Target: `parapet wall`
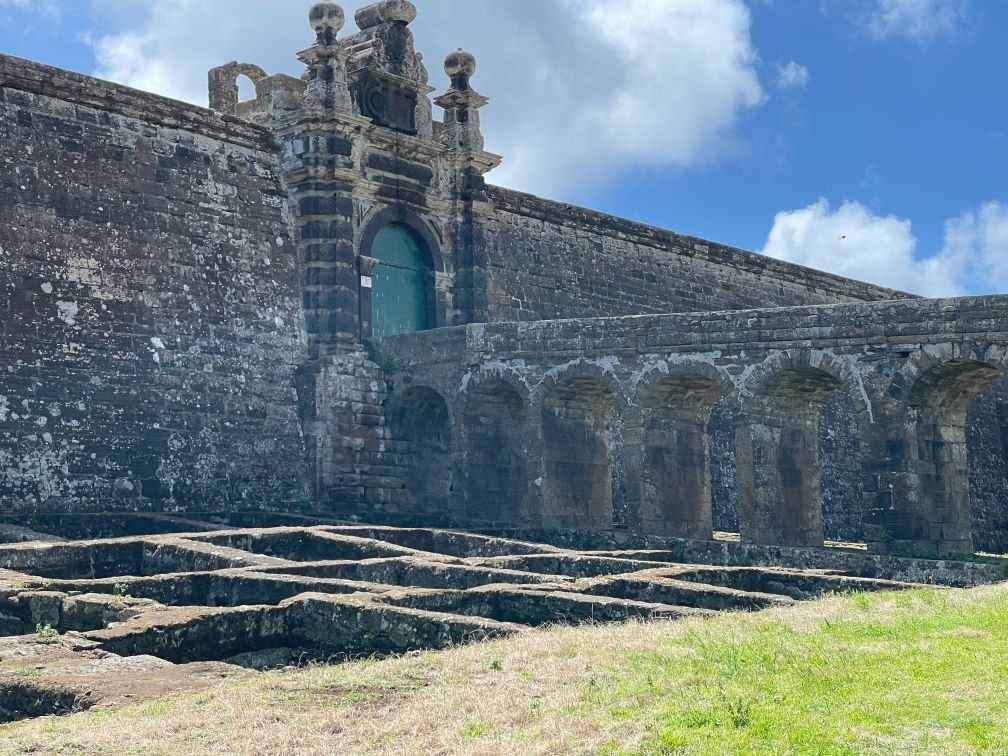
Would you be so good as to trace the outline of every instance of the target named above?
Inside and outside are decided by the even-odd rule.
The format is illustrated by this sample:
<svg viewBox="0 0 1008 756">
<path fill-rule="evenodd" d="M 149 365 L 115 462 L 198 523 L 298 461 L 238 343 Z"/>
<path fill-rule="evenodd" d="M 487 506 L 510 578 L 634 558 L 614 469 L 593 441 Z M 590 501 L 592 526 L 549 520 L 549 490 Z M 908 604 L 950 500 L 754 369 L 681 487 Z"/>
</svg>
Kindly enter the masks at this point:
<svg viewBox="0 0 1008 756">
<path fill-rule="evenodd" d="M 299 286 L 287 194 L 281 182 L 278 149 L 266 130 L 199 108 L 18 59 L 0 55 L 0 499 L 0 511 L 218 509 L 295 506 L 306 500 L 304 456 L 294 385 L 294 369 L 304 360 Z"/>
<path fill-rule="evenodd" d="M 910 295 L 588 210 L 497 187 L 488 187 L 487 195 L 494 214 L 485 223 L 485 248 L 474 253 L 482 256 L 486 294 L 485 310 L 477 321 L 521 321 L 726 310 L 902 299 Z"/>
</svg>

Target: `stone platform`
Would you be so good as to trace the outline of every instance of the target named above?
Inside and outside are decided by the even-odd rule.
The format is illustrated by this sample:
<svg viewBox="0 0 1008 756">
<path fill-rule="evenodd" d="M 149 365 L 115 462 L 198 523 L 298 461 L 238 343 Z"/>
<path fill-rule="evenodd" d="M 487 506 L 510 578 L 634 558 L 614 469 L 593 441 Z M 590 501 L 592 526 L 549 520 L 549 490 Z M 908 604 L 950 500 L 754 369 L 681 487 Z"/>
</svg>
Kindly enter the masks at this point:
<svg viewBox="0 0 1008 756">
<path fill-rule="evenodd" d="M 0 720 L 63 712 L 197 688 L 245 671 L 402 653 L 512 635 L 541 625 L 700 617 L 719 611 L 781 607 L 833 592 L 903 589 L 917 582 L 968 585 L 996 580 L 1004 571 L 1000 564 L 935 562 L 874 556 L 855 549 L 794 550 L 757 548 L 728 540 L 700 542 L 647 538 L 618 533 L 541 533 L 539 542 L 457 531 L 335 524 L 235 529 L 218 523 L 161 516 L 136 519 L 131 529 L 155 534 L 72 542 L 50 534 L 46 539 L 0 546 L 0 693 L 18 706 L 0 714 Z M 49 521 L 65 533 L 94 532 L 101 519 Z M 4 526 L 7 540 L 44 537 L 30 526 Z M 173 527 L 190 532 L 163 533 Z"/>
</svg>

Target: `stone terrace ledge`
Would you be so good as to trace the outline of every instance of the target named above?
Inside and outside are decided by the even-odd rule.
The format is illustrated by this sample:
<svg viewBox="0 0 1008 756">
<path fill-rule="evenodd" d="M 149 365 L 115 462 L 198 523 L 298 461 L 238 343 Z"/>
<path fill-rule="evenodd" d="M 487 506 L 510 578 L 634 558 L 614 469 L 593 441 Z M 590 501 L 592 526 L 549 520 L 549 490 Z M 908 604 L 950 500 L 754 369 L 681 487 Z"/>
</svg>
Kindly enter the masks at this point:
<svg viewBox="0 0 1008 756">
<path fill-rule="evenodd" d="M 775 349 L 851 350 L 861 348 L 904 350 L 939 344 L 968 344 L 1008 347 L 1008 295 L 944 299 L 920 299 L 768 309 L 514 323 L 477 324 L 385 338 L 377 347 L 378 353 L 412 369 L 429 364 L 458 361 L 468 365 L 472 357 L 485 354 L 495 360 L 528 359 L 555 361 L 556 357 L 634 356 L 668 350 L 678 353 L 698 353 L 724 349 L 731 353 L 756 347 Z"/>
</svg>

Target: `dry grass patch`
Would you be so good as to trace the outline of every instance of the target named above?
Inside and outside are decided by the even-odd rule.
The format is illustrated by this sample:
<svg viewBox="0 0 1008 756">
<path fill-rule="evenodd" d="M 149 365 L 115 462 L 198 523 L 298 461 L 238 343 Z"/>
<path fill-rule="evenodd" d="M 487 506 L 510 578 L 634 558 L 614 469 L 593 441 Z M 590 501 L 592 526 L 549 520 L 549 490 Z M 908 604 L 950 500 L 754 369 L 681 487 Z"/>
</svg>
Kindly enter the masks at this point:
<svg viewBox="0 0 1008 756">
<path fill-rule="evenodd" d="M 711 619 L 551 629 L 449 651 L 262 676 L 209 691 L 116 711 L 96 711 L 67 718 L 38 720 L 0 728 L 0 752 L 86 754 L 529 753 L 1006 753 L 1008 744 L 1008 585 L 967 591 L 916 591 L 900 594 L 850 595 L 757 614 L 726 614 Z"/>
</svg>

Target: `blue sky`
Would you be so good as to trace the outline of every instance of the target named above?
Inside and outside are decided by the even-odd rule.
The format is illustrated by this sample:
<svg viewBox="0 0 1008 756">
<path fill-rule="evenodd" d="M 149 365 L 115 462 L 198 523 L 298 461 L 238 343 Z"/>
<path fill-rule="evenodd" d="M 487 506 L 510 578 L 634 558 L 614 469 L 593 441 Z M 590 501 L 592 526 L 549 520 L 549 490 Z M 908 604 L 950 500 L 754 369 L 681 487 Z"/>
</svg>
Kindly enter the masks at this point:
<svg viewBox="0 0 1008 756">
<path fill-rule="evenodd" d="M 506 162 L 491 181 L 867 280 L 934 295 L 1008 291 L 1008 103 L 1002 78 L 1008 67 L 1008 2 L 1001 0 L 427 0 L 415 0 L 421 14 L 413 26 L 436 88 L 447 85 L 439 63 L 446 52 L 463 45 L 481 61 L 474 85 L 492 99 L 483 116 L 489 149 L 503 154 Z M 122 0 L 0 0 L 0 51 L 100 76 L 205 105 L 205 69 L 233 58 L 258 63 L 271 71 L 299 72 L 294 54 L 312 41 L 305 19 L 308 2 L 265 0 L 176 0 L 159 4 Z"/>
</svg>

